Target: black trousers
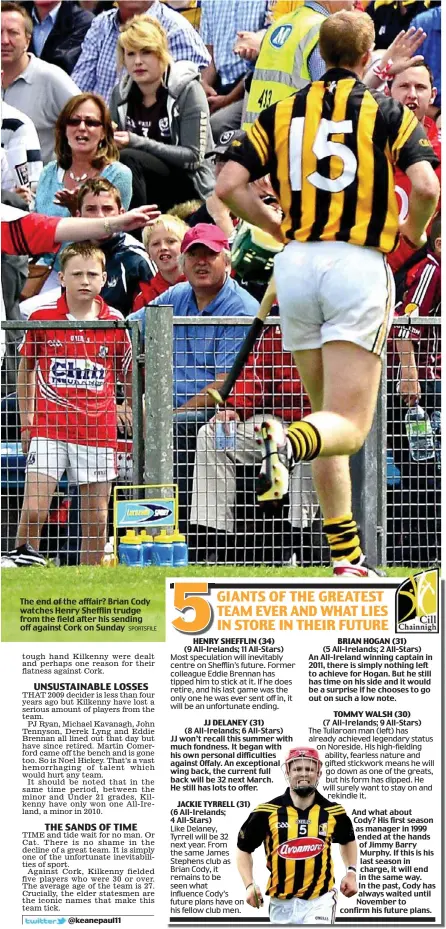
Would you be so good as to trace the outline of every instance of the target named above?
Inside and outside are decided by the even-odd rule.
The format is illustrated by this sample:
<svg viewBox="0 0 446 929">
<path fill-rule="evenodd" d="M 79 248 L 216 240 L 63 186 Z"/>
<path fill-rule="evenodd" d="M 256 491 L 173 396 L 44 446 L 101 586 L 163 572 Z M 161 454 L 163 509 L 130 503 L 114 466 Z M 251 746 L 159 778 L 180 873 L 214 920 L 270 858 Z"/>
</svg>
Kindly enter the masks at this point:
<svg viewBox="0 0 446 929">
<path fill-rule="evenodd" d="M 120 153 L 120 161 L 129 167 L 132 172 L 133 180 L 133 193 L 130 208 L 138 207 L 155 202 L 163 213 L 175 205 L 191 199 L 197 199 L 198 196 L 192 181 L 185 171 L 177 168 L 172 168 L 155 156 L 147 152 L 129 147 L 124 149 Z"/>
</svg>

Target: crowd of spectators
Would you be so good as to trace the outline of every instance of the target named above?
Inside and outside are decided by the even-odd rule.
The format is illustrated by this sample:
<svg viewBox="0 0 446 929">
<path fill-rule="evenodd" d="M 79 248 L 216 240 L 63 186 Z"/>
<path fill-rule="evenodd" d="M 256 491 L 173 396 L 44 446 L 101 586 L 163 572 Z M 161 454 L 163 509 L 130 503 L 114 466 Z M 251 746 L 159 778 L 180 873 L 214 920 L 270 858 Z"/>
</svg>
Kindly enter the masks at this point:
<svg viewBox="0 0 446 929">
<path fill-rule="evenodd" d="M 229 145 L 238 140 L 262 109 L 322 76 L 325 69 L 317 41 L 321 22 L 339 9 L 364 8 L 374 21 L 376 54 L 365 83 L 390 95 L 415 113 L 440 158 L 441 92 L 441 5 L 433 0 L 356 2 L 352 0 L 123 0 L 119 2 L 30 2 L 1 4 L 2 103 L 2 203 L 54 217 L 110 218 L 132 207 L 154 203 L 163 214 L 141 232 L 111 232 L 98 242 L 104 255 L 105 278 L 100 299 L 126 317 L 136 310 L 143 322 L 146 303 L 173 304 L 175 317 L 254 316 L 266 286 L 277 244 L 239 222 L 213 191 Z M 286 422 L 305 409 L 306 399 L 290 358 L 281 352 L 278 333 L 273 326 L 249 361 L 243 378 L 224 412 L 215 412 L 206 388 L 221 385 L 247 330 L 243 326 L 201 325 L 196 322 L 174 327 L 174 477 L 179 486 L 181 527 L 195 540 L 198 556 L 206 561 L 211 547 L 221 559 L 237 547 L 236 493 L 239 470 L 258 467 L 254 428 L 266 411 Z M 427 325 L 400 326 L 388 366 L 390 407 L 388 449 L 399 476 L 402 503 L 398 529 L 402 557 L 423 561 L 423 545 L 436 555 L 432 538 L 408 555 L 402 540 L 420 533 L 410 515 L 426 503 L 435 539 L 438 535 L 435 488 L 439 479 L 441 371 L 439 343 Z M 427 246 L 419 252 L 403 239 L 388 260 L 396 277 L 399 315 L 439 316 L 441 230 L 434 219 Z M 8 257 L 1 271 L 7 319 L 21 319 L 61 298 L 58 257 L 44 252 L 37 260 L 50 271 L 36 296 L 21 302 L 27 259 Z M 405 410 L 418 402 L 427 410 L 437 428 L 435 464 L 429 465 L 424 489 L 414 491 L 415 471 L 404 430 Z M 301 465 L 293 473 L 288 523 L 299 531 L 309 530 L 317 514 L 308 465 Z M 2 396 L 15 391 L 17 337 L 9 332 L 2 372 Z M 406 216 L 410 181 L 396 168 L 395 185 L 402 222 Z M 227 430 L 235 422 L 235 450 L 216 447 L 217 424 Z M 264 200 L 277 208 L 269 177 L 256 182 Z"/>
</svg>

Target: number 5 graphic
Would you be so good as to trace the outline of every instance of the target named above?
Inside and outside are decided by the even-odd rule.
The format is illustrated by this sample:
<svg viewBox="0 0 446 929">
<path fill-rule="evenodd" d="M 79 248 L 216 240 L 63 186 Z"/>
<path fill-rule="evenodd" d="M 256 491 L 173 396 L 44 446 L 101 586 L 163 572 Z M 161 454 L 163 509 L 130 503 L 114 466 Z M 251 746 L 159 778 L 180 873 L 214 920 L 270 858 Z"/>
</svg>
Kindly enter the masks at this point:
<svg viewBox="0 0 446 929">
<path fill-rule="evenodd" d="M 174 584 L 174 606 L 182 615 L 173 620 L 172 624 L 177 631 L 187 634 L 200 634 L 205 632 L 211 627 L 214 617 L 213 607 L 205 595 L 209 595 L 209 586 L 207 582 L 201 581 L 191 581 L 189 582 L 179 582 Z M 196 614 L 188 619 L 188 613 L 191 609 Z"/>
<path fill-rule="evenodd" d="M 341 160 L 343 167 L 341 174 L 336 178 L 326 178 L 317 171 L 312 173 L 305 179 L 318 189 L 333 193 L 342 191 L 353 182 L 357 169 L 357 160 L 355 154 L 343 143 L 329 141 L 328 136 L 334 134 L 348 134 L 353 132 L 353 120 L 344 120 L 338 121 L 321 119 L 312 148 L 312 152 L 318 160 L 330 157 L 336 156 Z M 304 126 L 304 117 L 295 117 L 291 122 L 290 143 L 290 177 L 292 189 L 297 191 L 302 189 L 302 153 Z"/>
</svg>

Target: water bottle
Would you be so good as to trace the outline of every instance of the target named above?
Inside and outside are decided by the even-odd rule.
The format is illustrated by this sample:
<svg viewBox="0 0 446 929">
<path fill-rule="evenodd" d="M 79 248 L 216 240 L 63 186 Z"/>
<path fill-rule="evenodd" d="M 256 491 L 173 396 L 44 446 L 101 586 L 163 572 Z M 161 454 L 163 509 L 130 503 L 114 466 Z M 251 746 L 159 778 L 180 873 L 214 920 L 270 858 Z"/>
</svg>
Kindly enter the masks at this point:
<svg viewBox="0 0 446 929">
<path fill-rule="evenodd" d="M 431 422 L 424 410 L 417 404 L 407 411 L 405 418 L 406 431 L 408 439 L 411 458 L 415 461 L 425 461 L 435 458 L 435 448 L 434 439 Z"/>
<path fill-rule="evenodd" d="M 218 450 L 235 450 L 236 446 L 236 424 L 235 420 L 230 420 L 225 422 L 217 420 L 216 422 L 215 437 L 215 448 Z"/>
<path fill-rule="evenodd" d="M 153 540 L 152 555 L 152 564 L 158 566 L 173 566 L 173 550 L 172 535 L 167 534 L 166 530 L 161 530 L 159 535 L 155 536 Z"/>
<path fill-rule="evenodd" d="M 153 564 L 152 563 L 153 538 L 144 528 L 140 533 L 139 539 L 141 546 L 141 563 L 143 567 Z"/>
<path fill-rule="evenodd" d="M 171 537 L 173 544 L 173 567 L 184 567 L 188 565 L 188 546 L 186 542 L 185 536 L 176 531 Z"/>
<path fill-rule="evenodd" d="M 109 542 L 105 543 L 103 556 L 101 560 L 101 565 L 105 567 L 114 567 L 116 564 L 116 558 L 114 554 L 114 549 L 113 538 L 109 538 Z"/>
<path fill-rule="evenodd" d="M 441 472 L 441 410 L 435 410 L 432 415 L 431 420 L 432 430 L 434 434 L 435 450 L 435 454 L 437 470 Z"/>
<path fill-rule="evenodd" d="M 125 535 L 121 537 L 118 549 L 118 557 L 120 563 L 130 567 L 141 567 L 141 546 L 139 537 L 135 530 L 131 529 L 128 529 Z"/>
</svg>

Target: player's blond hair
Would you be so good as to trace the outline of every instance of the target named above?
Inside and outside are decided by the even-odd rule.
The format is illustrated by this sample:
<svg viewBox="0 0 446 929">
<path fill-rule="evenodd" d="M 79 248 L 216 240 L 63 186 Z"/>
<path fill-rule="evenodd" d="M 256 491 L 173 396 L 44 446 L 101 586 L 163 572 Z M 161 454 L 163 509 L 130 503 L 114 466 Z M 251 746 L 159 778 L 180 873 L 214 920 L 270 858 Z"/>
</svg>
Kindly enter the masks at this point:
<svg viewBox="0 0 446 929">
<path fill-rule="evenodd" d="M 157 56 L 165 69 L 172 63 L 173 59 L 169 52 L 166 32 L 157 20 L 149 16 L 134 16 L 121 27 L 117 45 L 117 57 L 119 69 L 124 66 L 124 50 L 128 51 L 145 50 L 152 52 Z"/>
<path fill-rule="evenodd" d="M 181 243 L 185 235 L 189 228 L 187 224 L 180 218 L 167 214 L 161 214 L 157 219 L 155 223 L 144 228 L 142 236 L 144 245 L 147 251 L 148 250 L 152 236 L 159 228 L 161 225 L 166 231 L 166 232 L 178 239 Z"/>
<path fill-rule="evenodd" d="M 322 24 L 319 35 L 319 51 L 326 64 L 335 67 L 354 67 L 365 54 L 373 49 L 375 37 L 374 26 L 372 19 L 367 13 L 361 13 L 354 11 L 340 11 L 327 17 Z"/>
<path fill-rule="evenodd" d="M 87 259 L 92 258 L 97 260 L 101 265 L 103 271 L 105 270 L 106 262 L 104 253 L 101 249 L 89 242 L 83 242 L 79 243 L 73 243 L 65 247 L 59 254 L 60 271 L 64 272 L 68 262 L 75 257 L 82 257 Z"/>
</svg>

